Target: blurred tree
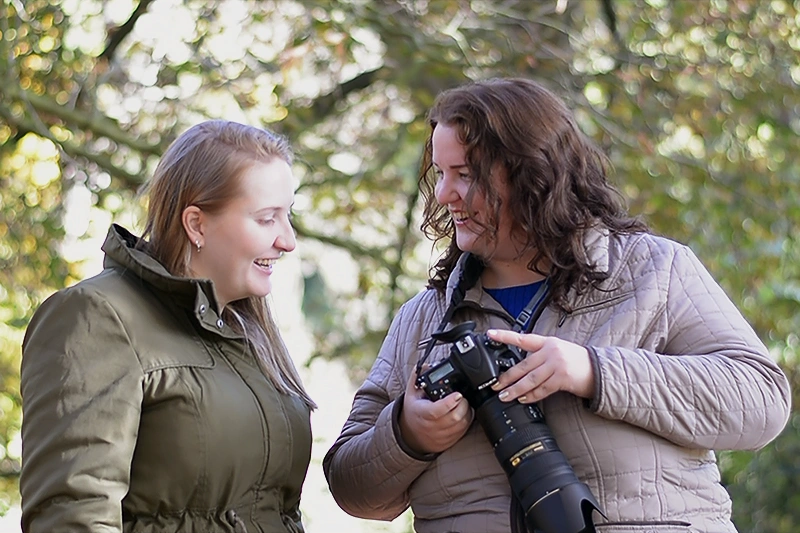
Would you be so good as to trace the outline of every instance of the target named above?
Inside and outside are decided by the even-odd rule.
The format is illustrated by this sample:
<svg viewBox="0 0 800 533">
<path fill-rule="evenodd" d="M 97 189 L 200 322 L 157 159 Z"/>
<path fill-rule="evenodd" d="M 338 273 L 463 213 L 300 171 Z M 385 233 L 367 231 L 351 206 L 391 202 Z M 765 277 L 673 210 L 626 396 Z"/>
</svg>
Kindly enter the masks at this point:
<svg viewBox="0 0 800 533">
<path fill-rule="evenodd" d="M 308 273 L 304 305 L 322 357 L 348 357 L 357 381 L 375 357 L 388 322 L 400 303 L 422 288 L 433 247 L 419 235 L 416 171 L 425 131 L 424 115 L 438 91 L 477 77 L 516 75 L 538 79 L 562 95 L 575 109 L 582 126 L 609 154 L 633 212 L 643 214 L 654 229 L 691 245 L 786 367 L 795 368 L 800 324 L 800 179 L 800 60 L 800 1 L 692 0 L 523 0 L 271 1 L 215 0 L 4 0 L 0 7 L 0 265 L 0 494 L 0 506 L 13 503 L 19 464 L 19 345 L 29 316 L 43 297 L 83 276 L 86 236 L 98 233 L 112 219 L 128 217 L 134 226 L 140 205 L 134 195 L 167 144 L 188 126 L 207 117 L 223 117 L 271 127 L 291 137 L 298 155 L 297 228 Z M 727 482 L 737 496 L 736 519 L 745 532 L 781 522 L 781 513 L 752 495 L 751 490 L 780 490 L 780 483 L 754 486 L 754 476 L 798 478 L 784 451 L 798 446 L 796 425 L 754 461 L 751 454 L 723 454 Z M 335 259 L 353 266 L 354 280 L 335 279 L 329 267 Z M 776 495 L 776 503 L 788 501 L 789 492 Z"/>
</svg>

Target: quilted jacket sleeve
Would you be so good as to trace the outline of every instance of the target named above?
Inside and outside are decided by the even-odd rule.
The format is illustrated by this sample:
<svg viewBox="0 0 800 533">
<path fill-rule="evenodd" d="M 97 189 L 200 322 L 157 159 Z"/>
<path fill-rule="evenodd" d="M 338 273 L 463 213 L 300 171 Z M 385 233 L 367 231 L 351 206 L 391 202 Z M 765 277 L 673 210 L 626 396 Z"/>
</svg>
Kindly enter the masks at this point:
<svg viewBox="0 0 800 533">
<path fill-rule="evenodd" d="M 409 312 L 407 303 L 399 311 L 392 323 L 376 360 L 366 380 L 356 393 L 350 414 L 338 438 L 324 458 L 323 467 L 332 495 L 342 509 L 351 515 L 368 519 L 393 520 L 409 507 L 408 487 L 428 465 L 428 458 L 412 457 L 398 440 L 396 419 L 402 406 L 402 394 L 406 387 L 405 369 L 412 363 L 402 360 L 402 353 L 416 353 L 416 348 L 404 350 L 403 343 L 409 343 L 405 314 Z"/>
<path fill-rule="evenodd" d="M 22 528 L 25 533 L 94 532 L 118 532 L 122 530 L 121 502 L 128 489 L 130 466 L 137 434 L 142 396 L 142 371 L 135 354 L 131 352 L 125 330 L 114 311 L 103 298 L 78 286 L 55 294 L 37 311 L 26 332 L 21 369 L 21 387 L 23 415 L 22 432 L 22 469 L 20 483 L 22 502 Z"/>
<path fill-rule="evenodd" d="M 791 398 L 788 380 L 745 319 L 691 251 L 681 246 L 673 257 L 661 326 L 665 333 L 658 351 L 632 350 L 615 347 L 591 347 L 597 356 L 599 390 L 592 405 L 599 415 L 639 426 L 682 446 L 709 449 L 758 449 L 779 435 L 788 420 Z"/>
</svg>

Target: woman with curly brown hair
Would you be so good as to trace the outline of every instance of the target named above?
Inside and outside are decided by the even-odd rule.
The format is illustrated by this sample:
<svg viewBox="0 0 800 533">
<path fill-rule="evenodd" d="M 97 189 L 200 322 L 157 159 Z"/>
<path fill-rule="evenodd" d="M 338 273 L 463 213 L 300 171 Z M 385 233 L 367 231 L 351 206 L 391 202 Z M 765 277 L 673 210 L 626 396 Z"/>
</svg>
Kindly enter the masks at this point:
<svg viewBox="0 0 800 533">
<path fill-rule="evenodd" d="M 721 483 L 713 449 L 759 449 L 778 435 L 787 422 L 790 400 L 788 381 L 754 331 L 688 247 L 650 233 L 644 223 L 628 215 L 621 198 L 608 181 L 608 160 L 580 131 L 567 105 L 541 85 L 525 79 L 492 79 L 442 92 L 429 113 L 430 136 L 425 148 L 419 186 L 425 199 L 423 229 L 429 237 L 449 243 L 425 290 L 401 306 L 368 378 L 357 392 L 349 419 L 323 462 L 331 492 L 345 511 L 364 518 L 391 520 L 411 505 L 417 532 L 508 533 L 526 528 L 553 533 L 605 532 L 610 533 L 733 533 L 730 498 Z M 523 430 L 513 408 L 529 413 L 531 424 L 545 422 L 554 439 L 535 440 L 502 465 L 485 428 L 495 422 L 482 415 L 473 390 L 464 386 L 433 402 L 416 384 L 422 356 L 435 369 L 453 357 L 446 343 L 433 346 L 430 335 L 469 321 L 500 346 L 519 347 L 520 358 L 485 386 L 493 391 L 499 423 L 510 438 Z M 538 454 L 560 455 L 574 474 L 574 484 L 545 487 L 548 462 Z M 534 466 L 522 481 L 514 475 L 520 462 Z M 516 489 L 528 482 L 537 498 Z M 568 531 L 557 526 L 562 521 L 580 524 Z"/>
</svg>

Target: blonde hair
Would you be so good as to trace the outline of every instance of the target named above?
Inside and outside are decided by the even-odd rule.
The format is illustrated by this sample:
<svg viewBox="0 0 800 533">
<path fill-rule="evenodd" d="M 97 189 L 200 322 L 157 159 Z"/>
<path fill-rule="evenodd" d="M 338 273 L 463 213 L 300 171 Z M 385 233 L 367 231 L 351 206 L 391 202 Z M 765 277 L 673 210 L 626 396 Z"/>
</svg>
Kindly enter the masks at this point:
<svg viewBox="0 0 800 533">
<path fill-rule="evenodd" d="M 257 162 L 267 163 L 277 157 L 291 165 L 293 158 L 292 150 L 286 138 L 270 131 L 225 120 L 211 120 L 193 126 L 176 139 L 168 148 L 160 160 L 153 177 L 143 192 L 149 197 L 148 213 L 141 246 L 173 275 L 189 277 L 188 267 L 192 243 L 187 239 L 180 216 L 186 207 L 193 205 L 208 213 L 218 212 L 239 194 L 239 180 L 244 171 Z M 264 297 L 251 297 L 231 302 L 223 311 L 223 318 L 244 336 L 254 353 L 263 372 L 280 392 L 298 396 L 312 409 L 317 407 L 303 387 L 299 375 L 284 343 Z"/>
</svg>

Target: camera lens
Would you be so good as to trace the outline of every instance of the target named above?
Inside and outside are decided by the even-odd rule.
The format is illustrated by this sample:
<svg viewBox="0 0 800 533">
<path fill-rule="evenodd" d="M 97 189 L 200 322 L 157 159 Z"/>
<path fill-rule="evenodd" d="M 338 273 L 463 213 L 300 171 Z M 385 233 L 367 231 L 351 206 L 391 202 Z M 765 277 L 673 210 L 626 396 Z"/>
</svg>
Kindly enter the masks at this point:
<svg viewBox="0 0 800 533">
<path fill-rule="evenodd" d="M 495 394 L 476 408 L 476 417 L 494 448 L 495 456 L 507 475 L 513 492 L 524 510 L 529 529 L 549 533 L 586 533 L 595 531 L 590 513 L 599 507 L 587 486 L 579 481 L 568 461 L 559 448 L 541 411 L 536 404 L 522 404 L 518 402 L 502 402 Z"/>
</svg>

